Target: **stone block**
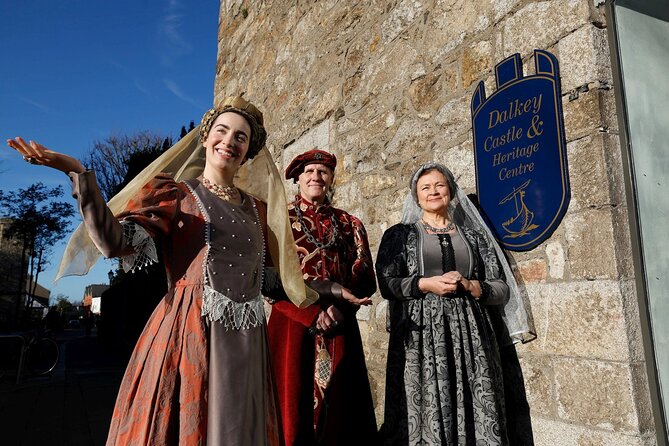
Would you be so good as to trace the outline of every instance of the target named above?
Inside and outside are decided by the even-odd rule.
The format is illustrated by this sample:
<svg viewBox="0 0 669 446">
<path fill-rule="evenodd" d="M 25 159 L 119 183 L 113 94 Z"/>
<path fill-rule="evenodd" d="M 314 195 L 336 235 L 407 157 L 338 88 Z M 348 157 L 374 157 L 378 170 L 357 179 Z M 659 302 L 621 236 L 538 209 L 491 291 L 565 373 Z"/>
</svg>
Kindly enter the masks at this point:
<svg viewBox="0 0 669 446">
<path fill-rule="evenodd" d="M 427 28 L 428 38 L 425 42 L 424 53 L 436 64 L 453 57 L 455 49 L 469 37 L 477 34 L 488 28 L 490 21 L 489 14 L 490 10 L 488 1 L 475 2 L 464 0 L 437 0 L 431 9 L 427 21 Z"/>
<path fill-rule="evenodd" d="M 542 291 L 549 301 L 546 317 L 545 351 L 552 354 L 620 361 L 629 361 L 629 354 L 625 315 L 620 288 L 617 282 L 599 280 L 552 284 L 546 287 Z"/>
<path fill-rule="evenodd" d="M 384 11 L 385 4 L 379 1 L 367 1 L 369 2 L 355 4 L 338 2 L 326 11 L 319 14 L 318 24 L 322 32 L 317 42 L 318 48 L 322 50 L 318 54 L 322 57 L 334 49 L 345 50 L 348 45 L 360 31 L 372 23 L 376 23 L 382 15 Z"/>
<path fill-rule="evenodd" d="M 402 160 L 413 154 L 425 151 L 429 143 L 434 137 L 435 131 L 429 124 L 422 121 L 413 120 L 402 121 L 389 142 L 384 149 L 385 155 L 395 155 L 392 159 Z"/>
<path fill-rule="evenodd" d="M 494 65 L 493 56 L 493 46 L 490 41 L 484 40 L 476 43 L 464 49 L 462 57 L 462 87 L 466 89 L 472 84 L 491 72 Z"/>
<path fill-rule="evenodd" d="M 312 124 L 323 121 L 327 117 L 333 114 L 338 107 L 342 100 L 341 93 L 341 87 L 337 84 L 331 84 L 323 89 L 317 94 L 313 93 L 309 95 L 310 98 L 304 108 L 303 118 L 305 123 Z"/>
<path fill-rule="evenodd" d="M 520 262 L 517 264 L 518 272 L 522 276 L 524 283 L 545 282 L 548 275 L 548 265 L 546 260 L 542 258 L 536 258 L 531 260 Z"/>
<path fill-rule="evenodd" d="M 357 68 L 354 74 L 349 75 L 344 86 L 344 101 L 349 107 L 359 108 L 365 105 L 378 96 L 393 91 L 403 91 L 410 85 L 412 68 L 417 59 L 418 53 L 417 49 L 411 45 L 398 41 L 382 50 L 375 58 L 370 58 Z"/>
<path fill-rule="evenodd" d="M 631 370 L 629 365 L 599 361 L 581 360 L 570 358 L 555 359 L 554 365 L 556 380 L 556 393 L 558 409 L 558 415 L 562 420 L 604 430 L 635 435 L 639 433 L 639 422 L 635 408 Z"/>
<path fill-rule="evenodd" d="M 616 253 L 616 256 L 618 260 L 617 265 L 618 274 L 620 279 L 630 279 L 635 277 L 634 262 L 631 240 L 630 225 L 628 213 L 628 208 L 625 206 L 619 206 L 612 209 L 613 221 L 613 229 Z"/>
<path fill-rule="evenodd" d="M 343 209 L 351 209 L 360 204 L 360 191 L 358 183 L 354 181 L 349 181 L 347 182 L 343 182 L 334 186 L 335 191 L 334 198 L 335 202 L 334 203 L 336 207 L 340 207 Z M 368 219 L 363 220 L 365 223 Z M 357 216 L 361 218 L 363 216 Z"/>
<path fill-rule="evenodd" d="M 459 137 L 471 132 L 470 98 L 467 96 L 462 96 L 449 101 L 442 106 L 435 117 L 435 121 L 443 130 L 441 136 L 444 141 L 451 141 Z"/>
<path fill-rule="evenodd" d="M 554 384 L 555 380 L 551 357 L 532 355 L 527 355 L 520 358 L 520 365 L 521 365 L 527 399 L 532 414 L 546 417 L 555 418 L 557 411 L 556 406 Z"/>
<path fill-rule="evenodd" d="M 610 204 L 609 183 L 608 171 L 604 151 L 603 139 L 601 135 L 595 134 L 567 143 L 567 153 L 571 192 L 571 199 L 570 208 L 576 210 Z"/>
<path fill-rule="evenodd" d="M 643 437 L 633 435 L 629 435 L 622 433 L 603 431 L 576 424 L 567 423 L 541 416 L 532 416 L 533 433 L 536 446 L 650 446 Z"/>
<path fill-rule="evenodd" d="M 542 49 L 551 47 L 565 36 L 589 22 L 589 11 L 588 2 L 581 0 L 557 0 L 534 2 L 527 4 L 501 23 L 503 27 L 503 49 L 505 57 L 515 53 L 520 53 L 522 57 L 529 56 L 535 48 Z M 562 65 L 561 73 L 566 69 Z"/>
<path fill-rule="evenodd" d="M 612 77 L 606 29 L 600 29 L 591 24 L 586 24 L 571 34 L 563 38 L 557 45 L 559 56 L 562 90 L 565 92 L 596 81 L 607 81 L 610 85 Z"/>
<path fill-rule="evenodd" d="M 605 279 L 617 277 L 617 264 L 613 233 L 612 215 L 609 209 L 591 209 L 573 214 L 568 213 L 563 222 L 566 235 L 570 273 L 571 279 Z"/>
<path fill-rule="evenodd" d="M 329 151 L 330 139 L 330 120 L 326 120 L 318 125 L 310 129 L 285 148 L 282 154 L 282 164 L 285 168 L 294 157 L 308 150 L 317 149 Z"/>
<path fill-rule="evenodd" d="M 636 406 L 638 413 L 637 417 L 639 420 L 639 431 L 642 433 L 652 433 L 655 429 L 653 417 L 653 411 L 651 403 L 648 378 L 645 362 L 631 364 L 632 383 L 632 389 L 636 396 Z"/>
<path fill-rule="evenodd" d="M 564 278 L 566 262 L 565 259 L 565 255 L 562 242 L 557 240 L 554 240 L 547 243 L 546 248 L 546 254 L 548 261 L 548 266 L 549 276 L 554 279 L 560 279 Z"/>
<path fill-rule="evenodd" d="M 425 1 L 415 0 L 403 0 L 393 7 L 388 16 L 381 25 L 382 33 L 382 43 L 387 44 L 396 38 L 422 17 L 422 13 L 427 6 Z"/>
<path fill-rule="evenodd" d="M 619 135 L 606 132 L 602 134 L 607 173 L 609 180 L 610 195 L 611 203 L 617 206 L 625 205 L 627 204 L 623 164 L 622 157 L 622 150 L 620 144 Z"/>
<path fill-rule="evenodd" d="M 362 195 L 366 199 L 376 197 L 386 190 L 396 186 L 396 180 L 393 176 L 387 175 L 374 174 L 364 176 L 361 189 Z"/>
<path fill-rule="evenodd" d="M 563 96 L 562 105 L 563 109 L 565 133 L 567 141 L 572 141 L 587 135 L 591 134 L 602 127 L 603 121 L 601 110 L 601 94 L 600 90 L 594 89 L 590 89 L 581 93 L 571 101 L 569 95 Z"/>
<path fill-rule="evenodd" d="M 451 148 L 442 148 L 442 144 L 438 141 L 434 151 L 434 161 L 444 164 L 451 170 L 458 185 L 462 189 L 466 192 L 475 192 L 476 182 L 474 163 L 474 154 L 472 144 L 472 139 L 468 138 L 466 141 Z"/>
<path fill-rule="evenodd" d="M 521 3 L 521 0 L 500 0 L 492 2 L 493 10 L 493 18 L 495 24 L 506 15 L 510 13 L 517 5 Z"/>
<path fill-rule="evenodd" d="M 457 80 L 457 71 L 452 64 L 441 70 L 436 70 L 413 80 L 407 92 L 409 98 L 415 110 L 420 112 L 429 111 L 433 111 L 438 107 L 438 103 L 443 91 L 449 92 L 454 91 Z"/>
</svg>

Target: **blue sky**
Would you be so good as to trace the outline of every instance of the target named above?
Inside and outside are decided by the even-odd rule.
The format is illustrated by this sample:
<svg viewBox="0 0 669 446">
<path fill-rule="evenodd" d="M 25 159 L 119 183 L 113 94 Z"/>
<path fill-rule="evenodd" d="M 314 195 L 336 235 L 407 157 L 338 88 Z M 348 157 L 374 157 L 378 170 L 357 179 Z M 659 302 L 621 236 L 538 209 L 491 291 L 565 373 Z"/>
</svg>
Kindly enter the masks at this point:
<svg viewBox="0 0 669 446">
<path fill-rule="evenodd" d="M 67 194 L 64 199 L 76 204 L 69 196 L 69 181 L 65 175 L 47 168 L 28 165 L 7 146 L 4 140 L 17 136 L 35 140 L 50 148 L 81 157 L 94 143 L 113 134 L 129 134 L 144 130 L 177 138 L 181 127 L 193 120 L 197 123 L 205 110 L 212 105 L 217 52 L 219 1 L 187 2 L 183 0 L 121 0 L 113 1 L 91 0 L 0 0 L 0 14 L 4 19 L 0 42 L 0 51 L 3 59 L 0 74 L 0 190 L 13 190 L 40 181 L 50 186 L 63 185 Z M 39 282 L 52 291 L 52 296 L 63 293 L 75 301 L 82 299 L 85 285 L 108 282 L 107 273 L 114 265 L 109 261 L 100 261 L 88 276 L 64 278 L 54 285 L 53 280 L 65 243 L 57 247 L 49 269 L 40 275 Z"/>
</svg>

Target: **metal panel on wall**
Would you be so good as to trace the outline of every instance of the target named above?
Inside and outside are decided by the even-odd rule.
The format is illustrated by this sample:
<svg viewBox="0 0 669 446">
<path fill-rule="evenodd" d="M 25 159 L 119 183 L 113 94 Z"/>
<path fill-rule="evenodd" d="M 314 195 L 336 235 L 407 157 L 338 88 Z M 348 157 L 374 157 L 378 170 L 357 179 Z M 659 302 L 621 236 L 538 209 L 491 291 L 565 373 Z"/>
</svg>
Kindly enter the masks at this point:
<svg viewBox="0 0 669 446">
<path fill-rule="evenodd" d="M 661 445 L 666 443 L 666 415 L 669 411 L 669 326 L 666 322 L 669 318 L 669 234 L 669 82 L 669 0 L 650 0 L 646 1 L 613 1 L 608 5 L 614 19 L 613 46 L 618 51 L 612 54 L 618 82 L 620 114 L 624 118 L 621 127 L 621 141 L 627 145 L 623 147 L 628 165 L 628 192 L 631 192 L 630 215 L 636 255 L 635 259 L 639 294 L 641 299 L 642 317 L 647 315 L 646 344 L 649 378 L 655 403 L 656 427 Z"/>
</svg>

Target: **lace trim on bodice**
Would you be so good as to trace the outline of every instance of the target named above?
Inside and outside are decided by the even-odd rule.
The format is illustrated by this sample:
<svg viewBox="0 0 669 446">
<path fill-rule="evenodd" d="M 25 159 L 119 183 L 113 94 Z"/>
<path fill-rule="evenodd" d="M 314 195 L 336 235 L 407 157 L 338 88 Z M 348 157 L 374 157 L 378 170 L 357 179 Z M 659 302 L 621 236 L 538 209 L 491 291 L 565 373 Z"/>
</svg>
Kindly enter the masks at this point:
<svg viewBox="0 0 669 446">
<path fill-rule="evenodd" d="M 205 284 L 204 291 L 201 315 L 211 322 L 217 322 L 222 323 L 227 330 L 241 330 L 248 329 L 262 325 L 265 319 L 264 307 L 261 295 L 257 296 L 251 300 L 244 302 L 236 302 Z"/>
<path fill-rule="evenodd" d="M 126 244 L 134 247 L 134 252 L 130 254 L 121 257 L 121 262 L 123 270 L 127 273 L 142 269 L 142 268 L 158 262 L 157 250 L 154 241 L 143 227 L 131 221 L 122 220 L 121 223 L 123 230 L 123 234 Z"/>
</svg>

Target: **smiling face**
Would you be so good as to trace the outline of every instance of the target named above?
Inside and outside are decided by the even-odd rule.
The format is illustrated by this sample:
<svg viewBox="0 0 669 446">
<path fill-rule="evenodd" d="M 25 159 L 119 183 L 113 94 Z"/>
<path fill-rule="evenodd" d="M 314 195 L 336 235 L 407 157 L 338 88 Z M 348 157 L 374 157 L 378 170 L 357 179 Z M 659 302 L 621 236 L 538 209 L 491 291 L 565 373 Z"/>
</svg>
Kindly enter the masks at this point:
<svg viewBox="0 0 669 446">
<path fill-rule="evenodd" d="M 416 192 L 419 206 L 425 211 L 432 213 L 438 213 L 445 216 L 450 202 L 450 192 L 447 179 L 439 170 L 430 170 L 423 174 L 417 181 Z"/>
<path fill-rule="evenodd" d="M 244 117 L 234 112 L 226 112 L 219 115 L 215 120 L 203 144 L 206 150 L 206 160 L 207 168 L 223 171 L 235 172 L 245 159 L 248 151 L 251 137 L 251 130 L 250 126 Z"/>
<path fill-rule="evenodd" d="M 303 198 L 312 203 L 323 203 L 334 178 L 334 173 L 329 167 L 322 164 L 315 163 L 306 165 L 303 172 L 299 176 L 298 180 L 300 193 Z"/>
</svg>

